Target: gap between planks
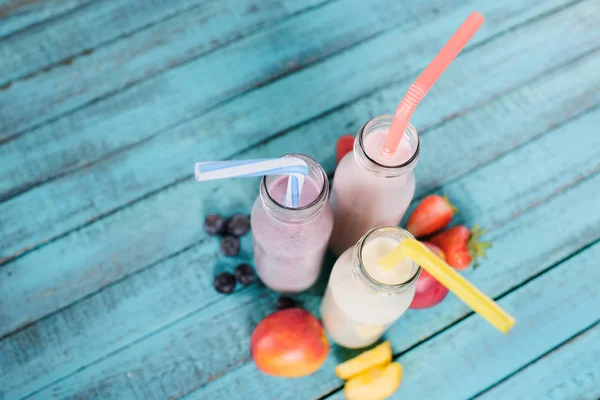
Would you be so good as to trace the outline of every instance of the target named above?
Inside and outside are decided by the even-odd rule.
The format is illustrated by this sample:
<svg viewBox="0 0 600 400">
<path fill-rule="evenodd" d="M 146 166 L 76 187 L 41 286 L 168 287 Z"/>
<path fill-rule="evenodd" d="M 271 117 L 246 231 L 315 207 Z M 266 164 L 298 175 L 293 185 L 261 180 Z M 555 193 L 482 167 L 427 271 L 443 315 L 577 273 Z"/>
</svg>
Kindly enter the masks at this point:
<svg viewBox="0 0 600 400">
<path fill-rule="evenodd" d="M 45 18 L 38 20 L 21 27 L 16 28 L 4 34 L 0 35 L 0 41 L 5 40 L 34 28 L 40 27 L 47 23 L 66 17 L 91 4 L 94 0 L 86 0 L 79 4 L 78 4 L 71 8 L 58 13 L 49 15 Z M 9 4 L 0 8 L 0 18 L 3 19 L 7 17 L 9 18 L 13 17 L 10 15 L 15 9 L 14 5 Z M 31 4 L 32 0 L 21 0 L 22 4 L 23 5 Z"/>
</svg>

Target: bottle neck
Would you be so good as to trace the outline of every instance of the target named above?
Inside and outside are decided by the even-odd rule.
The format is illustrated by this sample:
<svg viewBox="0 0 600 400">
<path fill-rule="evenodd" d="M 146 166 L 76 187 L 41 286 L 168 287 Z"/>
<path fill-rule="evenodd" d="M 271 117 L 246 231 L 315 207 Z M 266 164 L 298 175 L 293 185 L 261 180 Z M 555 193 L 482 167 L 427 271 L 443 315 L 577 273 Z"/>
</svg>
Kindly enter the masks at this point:
<svg viewBox="0 0 600 400">
<path fill-rule="evenodd" d="M 397 151 L 397 158 L 386 160 L 381 153 L 383 146 L 383 141 L 391 125 L 394 115 L 381 115 L 373 118 L 360 128 L 355 140 L 353 151 L 358 164 L 374 175 L 385 178 L 392 178 L 404 175 L 412 171 L 416 165 L 418 161 L 420 150 L 420 142 L 416 129 L 409 123 L 406 129 L 401 142 Z"/>
<path fill-rule="evenodd" d="M 414 286 L 420 276 L 422 269 L 410 259 L 411 272 L 410 277 L 404 282 L 392 285 L 382 283 L 373 278 L 367 271 L 363 258 L 363 248 L 370 242 L 379 238 L 391 238 L 399 243 L 406 238 L 414 238 L 409 232 L 401 228 L 397 227 L 386 226 L 375 228 L 365 234 L 358 242 L 354 248 L 351 259 L 352 268 L 355 276 L 365 285 L 377 294 L 386 295 L 394 295 L 402 293 Z"/>
<path fill-rule="evenodd" d="M 264 176 L 260 185 L 260 196 L 263 207 L 270 215 L 277 219 L 287 223 L 296 223 L 305 222 L 316 217 L 322 210 L 328 201 L 329 195 L 329 182 L 326 174 L 322 167 L 313 159 L 307 156 L 300 154 L 289 154 L 288 156 L 302 159 L 308 165 L 308 172 L 301 197 L 301 206 L 296 208 L 288 207 L 283 204 L 283 193 L 278 193 L 276 187 L 282 188 L 277 181 L 287 179 L 287 175 Z M 302 200 L 307 198 L 307 193 L 310 194 L 314 192 L 314 198 L 308 198 L 307 204 L 302 205 Z"/>
</svg>

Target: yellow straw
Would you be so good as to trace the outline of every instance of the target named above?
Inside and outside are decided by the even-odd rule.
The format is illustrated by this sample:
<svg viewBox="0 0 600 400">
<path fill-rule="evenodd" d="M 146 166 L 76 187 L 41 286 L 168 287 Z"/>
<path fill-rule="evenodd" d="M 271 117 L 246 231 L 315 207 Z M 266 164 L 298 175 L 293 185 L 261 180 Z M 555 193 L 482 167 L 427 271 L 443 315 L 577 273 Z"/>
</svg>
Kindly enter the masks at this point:
<svg viewBox="0 0 600 400">
<path fill-rule="evenodd" d="M 504 310 L 496 303 L 459 274 L 451 267 L 435 255 L 419 242 L 414 239 L 407 238 L 403 240 L 394 250 L 379 260 L 379 264 L 382 268 L 387 269 L 393 268 L 407 258 L 411 258 L 437 280 L 451 291 L 470 307 L 503 333 L 507 333 L 515 323 L 515 319 Z"/>
</svg>

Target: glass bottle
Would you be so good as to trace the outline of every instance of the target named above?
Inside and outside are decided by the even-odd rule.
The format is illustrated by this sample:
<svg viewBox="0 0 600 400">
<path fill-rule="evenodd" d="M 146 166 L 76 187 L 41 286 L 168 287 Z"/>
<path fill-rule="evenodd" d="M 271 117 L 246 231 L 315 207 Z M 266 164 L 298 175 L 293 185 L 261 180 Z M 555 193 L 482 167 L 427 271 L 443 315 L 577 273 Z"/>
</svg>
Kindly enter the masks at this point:
<svg viewBox="0 0 600 400">
<path fill-rule="evenodd" d="M 254 204 L 251 214 L 251 221 L 254 253 L 257 273 L 265 285 L 275 291 L 292 293 L 304 291 L 314 284 L 319 275 L 327 245 L 333 226 L 333 214 L 329 200 L 329 183 L 326 173 L 316 161 L 309 157 L 298 154 L 291 155 L 304 160 L 309 168 L 300 199 L 299 208 L 285 207 L 283 200 L 287 185 L 288 175 L 265 176 L 261 182 L 259 195 Z"/>
<path fill-rule="evenodd" d="M 369 120 L 359 131 L 355 139 L 353 152 L 347 154 L 338 164 L 333 180 L 331 201 L 334 211 L 334 227 L 330 242 L 330 248 L 337 256 L 352 246 L 369 230 L 379 226 L 393 226 L 399 224 L 413 198 L 415 189 L 415 179 L 413 170 L 418 160 L 420 148 L 417 132 L 411 124 L 408 125 L 398 148 L 393 157 L 388 159 L 381 153 L 384 140 L 392 121 L 393 115 L 382 115 Z"/>
<path fill-rule="evenodd" d="M 398 245 L 405 238 L 413 238 L 410 233 L 398 227 L 379 227 L 370 231 L 361 238 L 355 246 L 346 250 L 338 259 L 333 268 L 321 306 L 321 315 L 325 328 L 333 340 L 344 347 L 359 348 L 371 345 L 381 337 L 387 328 L 405 312 L 412 301 L 415 291 L 415 284 L 421 272 L 421 268 L 411 260 L 407 260 L 393 271 L 381 271 L 377 265 L 377 261 Z"/>
</svg>

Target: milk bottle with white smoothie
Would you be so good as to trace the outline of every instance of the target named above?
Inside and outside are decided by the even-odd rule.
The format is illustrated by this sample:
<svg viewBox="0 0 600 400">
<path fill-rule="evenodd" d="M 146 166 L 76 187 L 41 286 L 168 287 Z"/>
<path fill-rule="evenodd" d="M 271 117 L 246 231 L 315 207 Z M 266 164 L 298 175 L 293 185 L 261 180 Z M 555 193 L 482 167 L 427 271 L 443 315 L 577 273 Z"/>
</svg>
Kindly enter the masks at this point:
<svg viewBox="0 0 600 400">
<path fill-rule="evenodd" d="M 331 201 L 334 211 L 334 226 L 329 245 L 330 249 L 338 256 L 352 246 L 369 230 L 379 226 L 393 226 L 398 225 L 412 200 L 415 189 L 415 181 L 413 170 L 417 163 L 419 155 L 419 139 L 416 130 L 409 123 L 396 150 L 391 156 L 383 156 L 382 149 L 393 119 L 393 115 L 382 115 L 369 120 L 360 130 L 355 139 L 353 152 L 346 154 L 339 164 L 335 172 L 332 188 Z"/>
<path fill-rule="evenodd" d="M 361 238 L 355 246 L 348 249 L 337 260 L 331 273 L 327 289 L 321 305 L 321 314 L 325 328 L 332 339 L 340 345 L 350 348 L 359 348 L 367 346 L 377 341 L 388 327 L 406 311 L 414 296 L 416 282 L 422 269 L 408 258 L 401 264 L 389 270 L 382 270 L 377 261 L 390 252 L 405 238 L 412 238 L 411 234 L 399 227 L 380 227 L 370 231 Z"/>
</svg>

